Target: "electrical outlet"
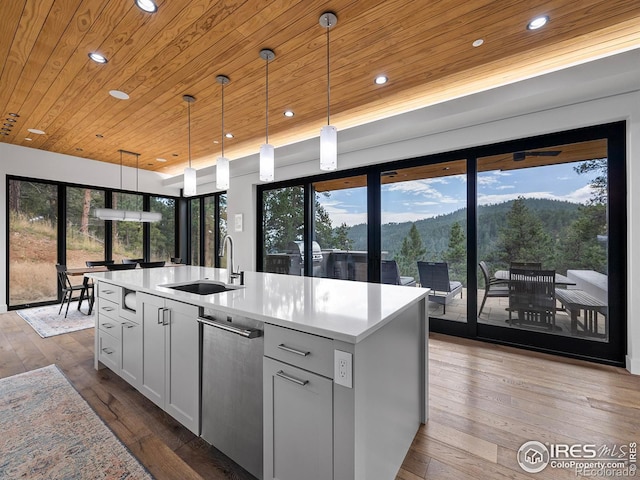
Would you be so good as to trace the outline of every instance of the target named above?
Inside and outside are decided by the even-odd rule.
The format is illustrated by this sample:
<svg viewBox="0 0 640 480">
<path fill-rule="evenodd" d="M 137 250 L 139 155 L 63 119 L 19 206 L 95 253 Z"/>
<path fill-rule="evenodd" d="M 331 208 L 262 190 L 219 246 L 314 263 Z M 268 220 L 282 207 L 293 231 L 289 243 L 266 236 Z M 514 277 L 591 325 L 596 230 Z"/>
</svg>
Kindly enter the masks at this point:
<svg viewBox="0 0 640 480">
<path fill-rule="evenodd" d="M 352 388 L 353 382 L 353 371 L 352 354 L 350 353 L 338 350 L 334 350 L 334 383 L 344 386 L 348 388 Z"/>
</svg>

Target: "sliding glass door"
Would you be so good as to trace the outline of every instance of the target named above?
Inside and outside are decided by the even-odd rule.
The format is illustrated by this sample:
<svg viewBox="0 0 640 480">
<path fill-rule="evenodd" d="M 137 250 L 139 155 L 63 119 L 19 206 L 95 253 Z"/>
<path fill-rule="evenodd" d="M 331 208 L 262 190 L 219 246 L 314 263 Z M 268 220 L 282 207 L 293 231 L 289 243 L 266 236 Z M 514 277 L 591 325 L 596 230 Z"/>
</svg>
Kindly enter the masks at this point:
<svg viewBox="0 0 640 480">
<path fill-rule="evenodd" d="M 466 159 L 399 169 L 386 170 L 381 173 L 381 283 L 428 287 L 434 292 L 429 298 L 429 316 L 457 322 L 467 322 L 467 249 L 466 244 L 467 190 Z"/>
</svg>

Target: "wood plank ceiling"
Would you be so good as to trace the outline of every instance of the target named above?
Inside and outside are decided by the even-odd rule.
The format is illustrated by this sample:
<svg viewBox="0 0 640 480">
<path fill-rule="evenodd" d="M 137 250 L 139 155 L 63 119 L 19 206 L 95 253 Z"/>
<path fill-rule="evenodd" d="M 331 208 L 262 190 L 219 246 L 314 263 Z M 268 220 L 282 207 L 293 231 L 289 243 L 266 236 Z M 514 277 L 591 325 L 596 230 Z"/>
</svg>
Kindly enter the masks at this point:
<svg viewBox="0 0 640 480">
<path fill-rule="evenodd" d="M 221 149 L 221 87 L 214 79 L 220 73 L 231 78 L 224 92 L 225 107 L 224 128 L 235 136 L 224 141 L 226 156 L 232 159 L 257 152 L 265 137 L 265 61 L 258 56 L 261 49 L 272 48 L 277 56 L 269 63 L 269 139 L 276 147 L 316 136 L 327 120 L 326 30 L 317 23 L 322 12 L 335 11 L 339 22 L 330 32 L 331 62 L 331 122 L 338 130 L 585 61 L 640 46 L 640 2 L 636 0 L 428 0 L 331 0 L 310 2 L 305 0 L 192 0 L 188 2 L 159 0 L 156 14 L 144 13 L 130 0 L 13 0 L 0 4 L 0 114 L 4 124 L 0 141 L 119 164 L 119 149 L 140 153 L 140 167 L 169 174 L 179 173 L 188 163 L 187 104 L 181 99 L 185 93 L 197 97 L 191 109 L 191 155 L 194 168 L 213 165 Z M 527 31 L 526 22 L 541 14 L 550 16 L 550 24 L 539 30 Z M 110 60 L 102 65 L 90 61 L 87 54 L 96 50 Z M 109 95 L 110 90 L 125 91 L 131 98 L 121 101 Z M 386 85 L 374 85 L 374 77 L 380 73 L 390 77 Z M 289 108 L 296 113 L 291 119 L 282 114 Z M 485 41 L 480 47 L 471 46 L 477 38 Z M 40 135 L 29 132 L 29 128 L 45 131 Z"/>
</svg>

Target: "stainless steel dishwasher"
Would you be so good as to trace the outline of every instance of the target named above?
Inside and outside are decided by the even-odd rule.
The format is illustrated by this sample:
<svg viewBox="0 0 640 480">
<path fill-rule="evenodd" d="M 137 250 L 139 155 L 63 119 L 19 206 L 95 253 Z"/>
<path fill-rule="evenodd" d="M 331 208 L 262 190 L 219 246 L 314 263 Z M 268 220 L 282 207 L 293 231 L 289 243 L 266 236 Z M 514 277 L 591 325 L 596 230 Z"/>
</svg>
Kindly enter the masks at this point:
<svg viewBox="0 0 640 480">
<path fill-rule="evenodd" d="M 210 309 L 201 309 L 198 321 L 202 324 L 202 438 L 222 452 L 259 479 L 263 478 L 263 356 L 264 349 L 263 322 L 237 315 L 231 315 Z"/>
</svg>

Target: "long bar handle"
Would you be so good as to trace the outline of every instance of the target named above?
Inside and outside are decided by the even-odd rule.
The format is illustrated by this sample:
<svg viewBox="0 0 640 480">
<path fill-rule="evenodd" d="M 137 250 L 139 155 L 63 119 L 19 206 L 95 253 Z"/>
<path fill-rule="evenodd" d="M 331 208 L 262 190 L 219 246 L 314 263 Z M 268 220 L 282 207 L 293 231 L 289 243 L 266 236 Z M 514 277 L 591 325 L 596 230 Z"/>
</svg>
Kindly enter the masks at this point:
<svg viewBox="0 0 640 480">
<path fill-rule="evenodd" d="M 281 370 L 280 370 L 275 374 L 278 376 L 286 380 L 301 386 L 305 386 L 310 382 L 307 380 L 301 380 L 290 376 L 286 374 Z"/>
<path fill-rule="evenodd" d="M 162 320 L 162 324 L 165 326 L 170 324 L 171 320 L 171 311 L 169 308 L 165 308 L 163 309 Z"/>
<path fill-rule="evenodd" d="M 305 357 L 311 354 L 309 351 L 301 351 L 287 346 L 283 344 L 280 344 L 276 347 L 278 348 L 285 351 L 301 356 Z"/>
<path fill-rule="evenodd" d="M 164 308 L 160 307 L 158 307 L 157 312 L 157 322 L 159 325 L 163 325 L 163 318 L 161 318 L 161 312 L 165 311 L 164 310 Z"/>
<path fill-rule="evenodd" d="M 263 333 L 257 329 L 246 329 L 213 320 L 203 317 L 198 317 L 198 322 L 213 327 L 218 328 L 243 337 L 251 339 L 253 338 L 260 337 Z"/>
</svg>

